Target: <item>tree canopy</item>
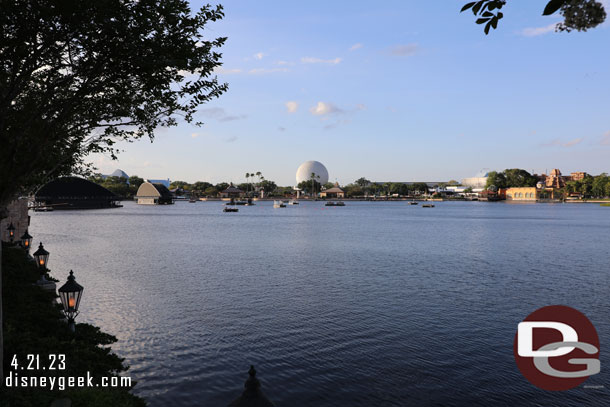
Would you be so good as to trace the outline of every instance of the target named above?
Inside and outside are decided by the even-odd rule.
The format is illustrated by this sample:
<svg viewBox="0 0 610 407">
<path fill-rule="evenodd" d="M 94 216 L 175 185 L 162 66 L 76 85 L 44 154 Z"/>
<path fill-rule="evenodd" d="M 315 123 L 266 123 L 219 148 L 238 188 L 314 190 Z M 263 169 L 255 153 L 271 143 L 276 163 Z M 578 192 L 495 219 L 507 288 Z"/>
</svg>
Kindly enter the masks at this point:
<svg viewBox="0 0 610 407">
<path fill-rule="evenodd" d="M 17 195 L 56 176 L 87 171 L 84 157 L 90 153 L 104 153 L 116 157 L 116 141 L 137 139 L 145 136 L 153 140 L 156 127 L 176 125 L 179 117 L 188 122 L 195 122 L 195 114 L 199 105 L 219 96 L 227 90 L 227 84 L 219 83 L 212 70 L 220 65 L 221 54 L 215 50 L 222 46 L 226 38 L 204 39 L 205 24 L 223 18 L 222 6 L 204 6 L 194 14 L 186 0 L 168 0 L 161 2 L 150 0 L 101 0 L 92 2 L 72 0 L 58 2 L 50 0 L 30 1 L 1 1 L 0 26 L 2 40 L 0 50 L 0 208 Z"/>
<path fill-rule="evenodd" d="M 542 15 L 551 15 L 557 12 L 564 17 L 564 21 L 557 24 L 556 31 L 562 31 L 569 32 L 573 30 L 582 31 L 586 31 L 597 26 L 605 21 L 606 17 L 606 12 L 602 3 L 595 0 L 550 0 L 546 5 L 543 11 Z M 481 0 L 467 3 L 462 7 L 461 12 L 471 10 L 477 18 L 476 24 L 484 24 L 484 31 L 487 35 L 491 28 L 496 29 L 498 24 L 499 20 L 503 18 L 503 14 L 500 10 L 506 5 L 507 0 Z"/>
<path fill-rule="evenodd" d="M 489 172 L 486 185 L 487 189 L 494 185 L 496 188 L 527 187 L 531 187 L 536 186 L 538 179 L 527 171 L 522 169 L 507 169 L 502 172 L 493 171 Z"/>
</svg>

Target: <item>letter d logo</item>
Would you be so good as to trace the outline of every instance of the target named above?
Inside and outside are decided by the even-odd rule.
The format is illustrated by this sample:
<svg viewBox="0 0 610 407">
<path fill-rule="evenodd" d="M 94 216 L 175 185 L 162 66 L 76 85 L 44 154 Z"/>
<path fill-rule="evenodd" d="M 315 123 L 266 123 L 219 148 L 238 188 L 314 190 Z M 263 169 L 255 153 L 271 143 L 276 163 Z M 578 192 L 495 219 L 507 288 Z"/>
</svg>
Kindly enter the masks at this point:
<svg viewBox="0 0 610 407">
<path fill-rule="evenodd" d="M 523 322 L 519 323 L 514 341 L 514 354 L 517 366 L 526 379 L 536 386 L 546 390 L 568 390 L 581 384 L 591 375 L 599 373 L 600 369 L 599 358 L 599 341 L 595 328 L 585 315 L 574 309 L 566 306 L 556 305 L 541 308 L 529 315 Z"/>
</svg>

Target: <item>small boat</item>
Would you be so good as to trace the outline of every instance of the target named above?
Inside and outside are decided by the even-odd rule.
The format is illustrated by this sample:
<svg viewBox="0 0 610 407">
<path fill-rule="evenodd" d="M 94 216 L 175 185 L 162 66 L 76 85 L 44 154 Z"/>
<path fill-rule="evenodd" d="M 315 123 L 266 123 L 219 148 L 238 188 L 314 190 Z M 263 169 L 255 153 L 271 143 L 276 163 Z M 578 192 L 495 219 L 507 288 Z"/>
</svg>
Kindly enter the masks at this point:
<svg viewBox="0 0 610 407">
<path fill-rule="evenodd" d="M 190 203 L 194 203 L 197 202 L 197 199 L 195 198 L 190 198 L 189 201 Z"/>
<path fill-rule="evenodd" d="M 282 201 L 274 201 L 273 207 L 276 208 L 285 208 L 286 206 L 286 204 Z"/>
<path fill-rule="evenodd" d="M 239 210 L 239 209 L 235 207 L 230 207 L 226 206 L 223 208 L 223 212 L 238 212 Z"/>
<path fill-rule="evenodd" d="M 325 203 L 325 206 L 345 206 L 345 203 L 342 201 L 333 202 L 335 201 L 330 201 Z"/>
<path fill-rule="evenodd" d="M 295 200 L 291 200 L 287 203 L 290 205 L 298 205 L 299 203 L 299 202 Z"/>
<path fill-rule="evenodd" d="M 410 205 L 418 205 L 418 202 L 414 201 L 410 201 L 409 204 Z"/>
<path fill-rule="evenodd" d="M 425 208 L 433 208 L 436 206 L 433 204 L 423 204 L 422 207 Z"/>
</svg>

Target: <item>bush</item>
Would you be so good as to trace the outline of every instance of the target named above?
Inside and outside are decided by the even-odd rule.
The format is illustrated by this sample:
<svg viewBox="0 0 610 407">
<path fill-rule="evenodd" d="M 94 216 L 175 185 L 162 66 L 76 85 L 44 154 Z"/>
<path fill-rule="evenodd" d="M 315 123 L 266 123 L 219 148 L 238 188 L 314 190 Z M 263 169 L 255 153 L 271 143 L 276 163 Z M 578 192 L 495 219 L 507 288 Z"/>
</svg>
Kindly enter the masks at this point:
<svg viewBox="0 0 610 407">
<path fill-rule="evenodd" d="M 10 373 L 26 376 L 43 376 L 52 377 L 87 376 L 88 371 L 98 384 L 101 377 L 117 376 L 129 368 L 123 364 L 124 359 L 113 353 L 109 345 L 117 341 L 116 337 L 103 332 L 93 325 L 81 323 L 76 325 L 76 332 L 71 332 L 66 323 L 55 293 L 45 291 L 35 285 L 40 275 L 34 262 L 28 259 L 24 251 L 4 246 L 2 250 L 2 265 L 4 317 L 4 366 L 5 378 Z M 130 388 L 67 388 L 62 391 L 55 389 L 51 391 L 47 388 L 7 388 L 3 386 L 0 390 L 1 407 L 32 407 L 49 406 L 53 400 L 60 398 L 71 398 L 73 407 L 134 407 L 146 406 L 144 400 L 130 393 Z M 47 370 L 15 371 L 11 364 L 15 354 L 20 365 L 28 365 L 27 355 L 40 355 L 40 366 L 47 366 L 49 355 L 65 354 L 65 370 Z"/>
</svg>

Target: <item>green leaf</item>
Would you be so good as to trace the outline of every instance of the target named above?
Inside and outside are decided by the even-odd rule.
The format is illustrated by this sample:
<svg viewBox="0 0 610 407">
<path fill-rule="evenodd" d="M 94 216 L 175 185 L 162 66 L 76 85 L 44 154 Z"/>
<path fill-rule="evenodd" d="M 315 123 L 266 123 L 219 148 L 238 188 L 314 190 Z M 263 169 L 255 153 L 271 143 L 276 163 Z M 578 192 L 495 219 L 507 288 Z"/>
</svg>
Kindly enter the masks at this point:
<svg viewBox="0 0 610 407">
<path fill-rule="evenodd" d="M 460 12 L 466 11 L 467 10 L 476 4 L 476 2 L 470 2 L 472 3 L 468 3 L 463 6 Z"/>
<path fill-rule="evenodd" d="M 543 15 L 551 15 L 561 8 L 566 2 L 568 0 L 551 0 L 546 6 L 543 12 Z"/>
<path fill-rule="evenodd" d="M 476 24 L 482 24 L 490 20 L 490 18 L 480 18 L 476 20 Z"/>
<path fill-rule="evenodd" d="M 485 29 L 484 30 L 486 35 L 488 35 L 490 29 L 491 23 L 488 23 L 485 27 Z"/>
<path fill-rule="evenodd" d="M 494 14 L 488 11 L 485 12 L 481 15 L 484 17 L 493 17 L 494 15 Z"/>
<path fill-rule="evenodd" d="M 498 19 L 499 18 L 495 17 L 490 21 L 492 27 L 495 29 L 497 28 Z"/>
</svg>

